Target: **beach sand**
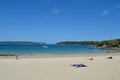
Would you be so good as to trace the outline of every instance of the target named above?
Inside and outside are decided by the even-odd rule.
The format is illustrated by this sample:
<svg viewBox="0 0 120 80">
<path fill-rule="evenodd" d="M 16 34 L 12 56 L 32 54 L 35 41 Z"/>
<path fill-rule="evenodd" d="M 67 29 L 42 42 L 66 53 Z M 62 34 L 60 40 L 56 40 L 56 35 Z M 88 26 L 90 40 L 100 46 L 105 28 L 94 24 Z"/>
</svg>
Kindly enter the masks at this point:
<svg viewBox="0 0 120 80">
<path fill-rule="evenodd" d="M 110 54 L 106 55 L 98 56 L 94 55 L 90 56 L 77 56 L 61 57 L 57 57 L 51 58 L 53 57 L 39 58 L 21 58 L 17 60 L 14 58 L 4 58 L 0 59 L 0 80 L 120 80 L 120 52 L 119 55 Z M 74 64 L 82 64 L 80 63 L 87 65 L 87 67 L 81 67 L 77 68 L 70 65 Z M 112 55 L 113 59 L 107 59 L 105 58 Z M 92 60 L 87 60 L 92 57 L 94 59 Z"/>
</svg>

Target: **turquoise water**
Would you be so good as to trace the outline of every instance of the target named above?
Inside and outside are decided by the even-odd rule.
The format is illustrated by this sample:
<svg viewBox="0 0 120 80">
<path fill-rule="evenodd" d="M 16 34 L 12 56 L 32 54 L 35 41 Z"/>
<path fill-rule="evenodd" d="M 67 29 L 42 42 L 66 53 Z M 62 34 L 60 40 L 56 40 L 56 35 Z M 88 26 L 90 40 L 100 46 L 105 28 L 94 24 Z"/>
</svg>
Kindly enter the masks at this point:
<svg viewBox="0 0 120 80">
<path fill-rule="evenodd" d="M 92 48 L 88 46 L 74 45 L 75 46 L 71 45 L 67 46 L 68 45 L 48 45 L 44 46 L 39 44 L 0 44 L 0 54 L 11 54 L 26 55 L 49 55 L 53 54 L 51 55 L 55 54 L 53 55 L 62 54 L 69 54 L 67 55 L 72 54 L 94 54 L 92 53 L 96 54 L 103 53 L 105 53 L 109 50 L 104 50 L 93 48 Z M 109 52 L 117 52 L 113 50 L 112 50 Z"/>
</svg>

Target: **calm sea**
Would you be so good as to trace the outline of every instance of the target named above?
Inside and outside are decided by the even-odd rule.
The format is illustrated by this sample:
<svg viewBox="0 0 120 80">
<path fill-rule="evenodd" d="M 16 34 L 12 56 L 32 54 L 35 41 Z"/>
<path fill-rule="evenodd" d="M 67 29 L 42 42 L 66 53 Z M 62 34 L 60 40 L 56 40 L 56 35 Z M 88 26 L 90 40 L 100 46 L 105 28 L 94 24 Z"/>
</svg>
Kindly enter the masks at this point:
<svg viewBox="0 0 120 80">
<path fill-rule="evenodd" d="M 97 54 L 101 53 L 105 53 L 109 50 L 104 50 L 93 48 L 89 46 L 75 45 L 74 46 L 72 45 L 67 46 L 69 45 L 49 45 L 51 44 L 47 45 L 33 44 L 0 44 L 0 54 L 11 54 L 26 55 L 49 55 L 53 54 L 51 55 L 64 54 L 69 54 L 67 55 L 72 54 L 94 54 L 92 53 Z M 112 50 L 109 52 L 117 52 L 113 50 Z"/>
</svg>

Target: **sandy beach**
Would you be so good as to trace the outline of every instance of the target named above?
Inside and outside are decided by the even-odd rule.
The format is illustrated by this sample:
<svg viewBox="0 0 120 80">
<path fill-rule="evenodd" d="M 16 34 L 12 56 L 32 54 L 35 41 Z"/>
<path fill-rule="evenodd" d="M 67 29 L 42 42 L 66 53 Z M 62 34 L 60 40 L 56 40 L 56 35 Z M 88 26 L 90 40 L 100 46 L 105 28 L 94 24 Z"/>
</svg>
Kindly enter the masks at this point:
<svg viewBox="0 0 120 80">
<path fill-rule="evenodd" d="M 14 58 L 0 58 L 0 80 L 120 80 L 120 53 L 116 55 L 112 54 L 110 54 L 99 56 L 101 55 L 95 56 L 97 55 L 85 56 L 77 56 L 61 57 L 57 57 L 35 58 L 21 58 L 17 60 L 13 57 Z M 87 66 L 88 67 L 79 67 L 77 68 L 70 65 L 77 64 L 81 64 L 81 63 Z M 112 59 L 106 59 L 106 57 L 110 57 L 108 56 L 112 56 Z M 92 56 L 93 60 L 89 60 Z"/>
</svg>

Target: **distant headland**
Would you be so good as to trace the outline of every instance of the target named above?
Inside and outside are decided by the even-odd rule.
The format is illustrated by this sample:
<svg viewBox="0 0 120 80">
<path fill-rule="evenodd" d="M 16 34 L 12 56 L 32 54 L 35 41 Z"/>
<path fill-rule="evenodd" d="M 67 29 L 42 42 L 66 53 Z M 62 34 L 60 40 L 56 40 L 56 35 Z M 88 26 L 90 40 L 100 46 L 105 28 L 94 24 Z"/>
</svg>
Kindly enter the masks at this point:
<svg viewBox="0 0 120 80">
<path fill-rule="evenodd" d="M 36 42 L 24 41 L 0 41 L 0 44 L 47 44 L 44 42 Z"/>
<path fill-rule="evenodd" d="M 87 45 L 97 48 L 103 49 L 107 49 L 120 50 L 120 39 L 112 39 L 114 40 L 110 40 L 96 41 L 64 41 L 56 43 L 58 45 Z M 24 41 L 0 41 L 0 44 L 39 44 L 43 45 L 47 43 L 44 42 L 38 42 Z"/>
<path fill-rule="evenodd" d="M 90 45 L 96 48 L 105 49 L 119 50 L 120 50 L 120 39 L 113 39 L 115 40 L 110 40 L 96 41 L 64 41 L 56 43 L 58 45 Z"/>
</svg>

